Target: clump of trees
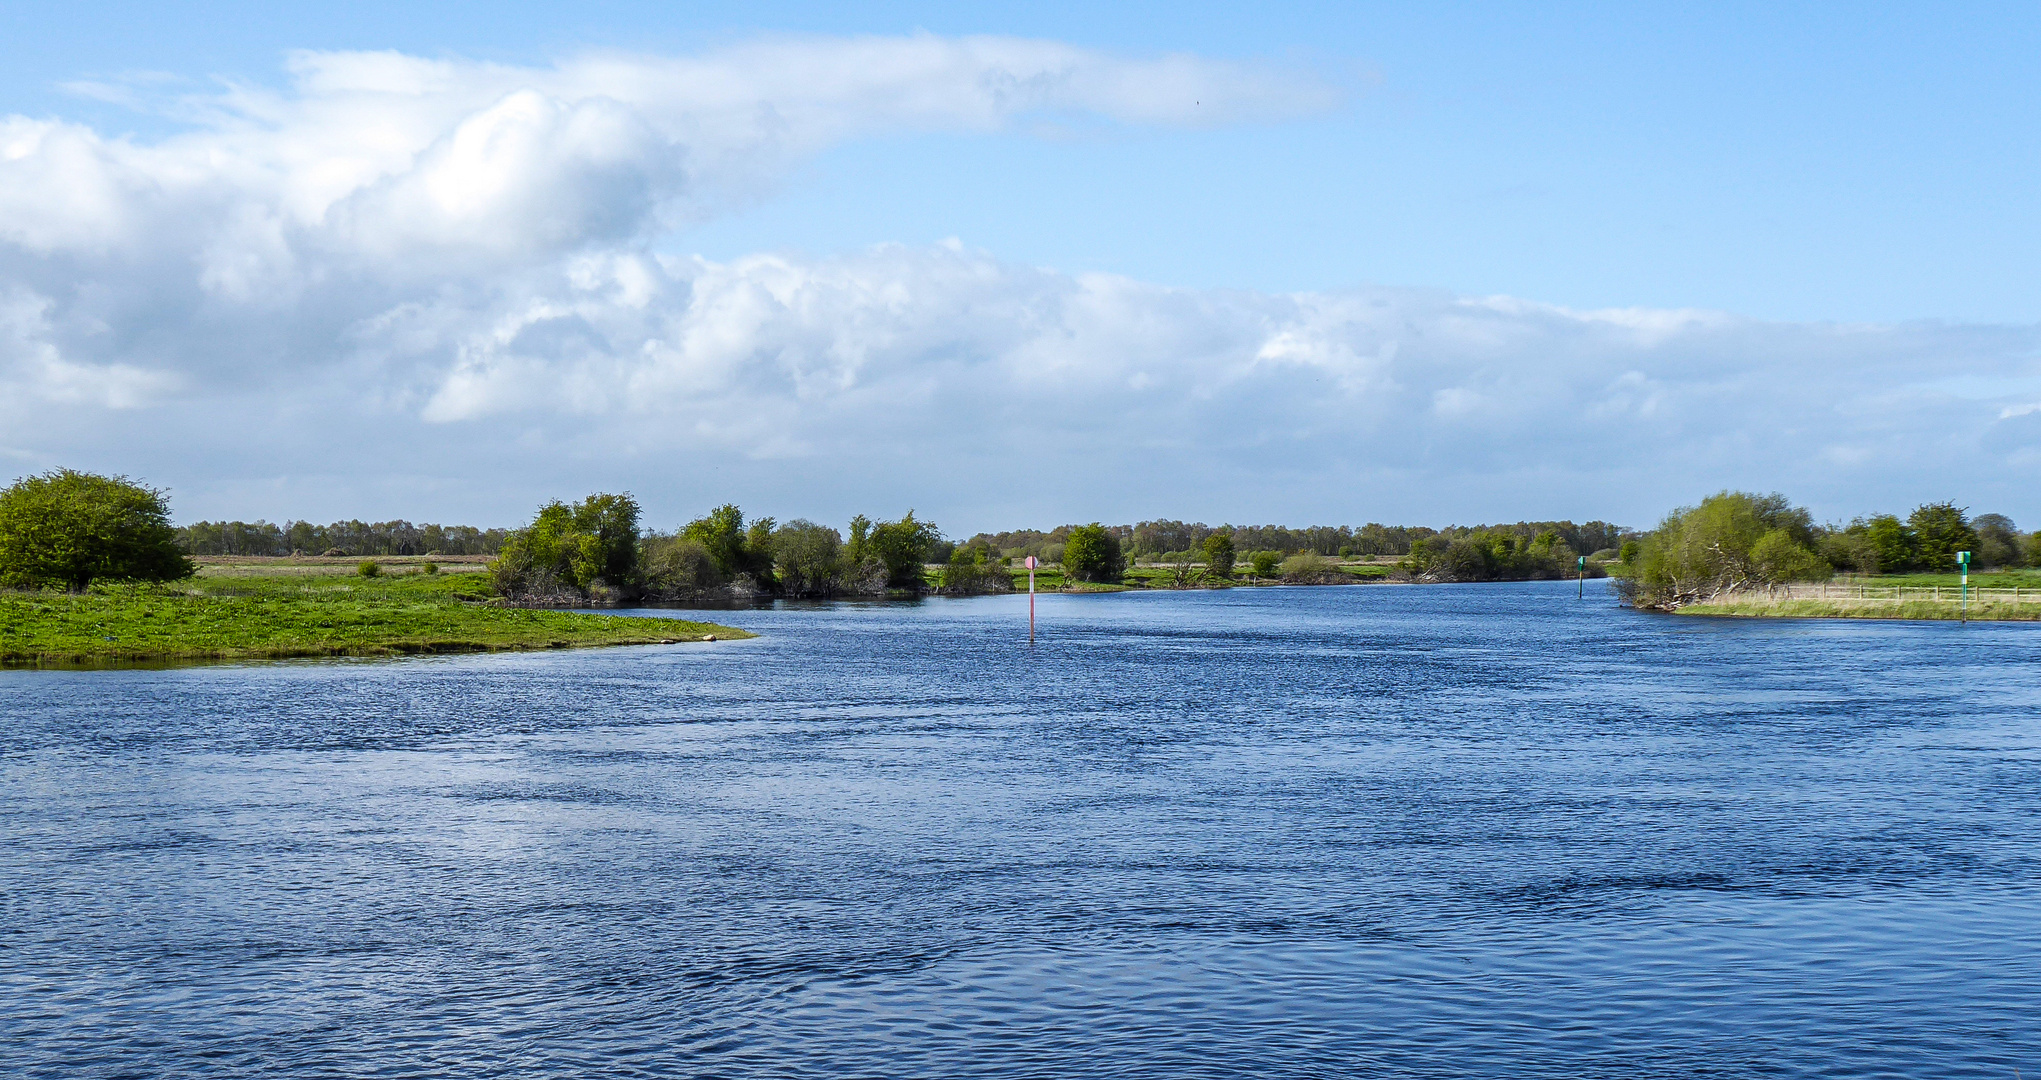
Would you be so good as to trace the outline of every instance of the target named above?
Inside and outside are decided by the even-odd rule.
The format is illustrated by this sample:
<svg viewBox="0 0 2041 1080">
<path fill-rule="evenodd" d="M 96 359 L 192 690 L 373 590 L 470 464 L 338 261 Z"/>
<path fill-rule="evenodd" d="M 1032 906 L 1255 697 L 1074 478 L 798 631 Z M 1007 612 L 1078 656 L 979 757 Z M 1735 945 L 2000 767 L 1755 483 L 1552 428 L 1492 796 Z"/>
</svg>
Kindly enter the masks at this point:
<svg viewBox="0 0 2041 1080">
<path fill-rule="evenodd" d="M 1528 535 L 1514 527 L 1496 527 L 1447 533 L 1414 542 L 1410 553 L 1397 565 L 1418 581 L 1452 581 L 1543 580 L 1573 576 L 1581 572 L 1577 558 L 1582 554 L 1557 528 L 1547 528 Z M 1606 576 L 1599 564 L 1589 563 L 1586 572 L 1591 576 Z M 1594 540 L 1610 538 L 1595 534 Z"/>
<path fill-rule="evenodd" d="M 63 588 L 81 591 L 96 580 L 169 581 L 190 577 L 197 569 L 178 547 L 164 493 L 119 476 L 108 477 L 64 468 L 18 480 L 0 492 L 0 588 Z"/>
<path fill-rule="evenodd" d="M 740 508 L 728 503 L 668 534 L 638 529 L 639 505 L 628 495 L 598 494 L 574 504 L 555 502 L 543 507 L 532 523 L 510 534 L 492 568 L 499 593 L 513 600 L 531 602 L 688 599 L 711 595 L 733 598 L 776 596 L 805 598 L 927 590 L 925 564 L 949 550 L 936 526 L 907 513 L 900 520 L 875 522 L 861 515 L 851 521 L 849 542 L 835 528 L 800 519 L 780 525 L 770 516 L 747 522 Z M 981 580 L 967 583 L 972 573 L 945 572 L 944 591 L 991 591 L 993 570 L 974 571 Z M 990 566 L 992 553 L 982 546 L 954 550 L 972 553 L 959 565 Z"/>
<path fill-rule="evenodd" d="M 561 598 L 572 594 L 605 601 L 635 595 L 639 590 L 639 506 L 630 495 L 595 494 L 571 505 L 556 500 L 543 506 L 531 524 L 511 535 L 491 568 L 498 591 L 504 596 L 523 599 Z"/>
<path fill-rule="evenodd" d="M 1972 551 L 1971 565 L 1979 570 L 2041 563 L 2033 536 L 2022 536 L 2010 519 L 1993 513 L 1970 518 L 1965 510 L 1950 502 L 1924 503 L 1904 519 L 1890 514 L 1859 518 L 1845 526 L 1816 526 L 1805 509 L 1793 506 L 1784 496 L 1725 491 L 1673 513 L 1643 541 L 1636 556 L 1624 558 L 1636 573 L 1628 588 L 1637 606 L 1671 609 L 1729 591 L 1828 578 L 1839 570 L 1864 574 L 1954 571 L 1957 551 Z"/>
</svg>

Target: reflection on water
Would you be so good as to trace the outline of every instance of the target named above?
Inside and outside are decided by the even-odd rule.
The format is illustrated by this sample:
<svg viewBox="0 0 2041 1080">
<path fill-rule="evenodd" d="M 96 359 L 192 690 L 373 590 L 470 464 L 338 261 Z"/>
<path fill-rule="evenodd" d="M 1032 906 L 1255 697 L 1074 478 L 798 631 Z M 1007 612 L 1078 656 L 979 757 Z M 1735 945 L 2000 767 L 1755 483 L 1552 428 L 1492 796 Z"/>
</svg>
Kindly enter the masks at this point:
<svg viewBox="0 0 2041 1080">
<path fill-rule="evenodd" d="M 1635 614 L 1562 585 L 1330 588 L 1041 598 L 1043 638 L 1025 645 L 1026 597 L 739 610 L 718 617 L 765 635 L 754 641 L 607 651 L 96 672 L 0 672 L 0 1068 L 18 1075 L 1324 1076 L 2005 1076 L 2040 1073 L 2041 742 L 2036 733 L 2041 626 L 1679 620 Z"/>
</svg>

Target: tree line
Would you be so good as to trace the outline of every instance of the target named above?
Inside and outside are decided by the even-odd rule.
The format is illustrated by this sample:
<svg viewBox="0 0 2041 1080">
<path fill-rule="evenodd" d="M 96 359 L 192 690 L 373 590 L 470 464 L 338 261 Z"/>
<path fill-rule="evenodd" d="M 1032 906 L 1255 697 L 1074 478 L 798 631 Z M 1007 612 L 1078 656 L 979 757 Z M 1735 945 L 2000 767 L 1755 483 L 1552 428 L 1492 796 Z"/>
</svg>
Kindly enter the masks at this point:
<svg viewBox="0 0 2041 1080">
<path fill-rule="evenodd" d="M 1211 525 L 1170 520 L 1157 520 L 1128 525 L 1099 526 L 1116 542 L 1127 558 L 1171 562 L 1176 555 L 1199 555 L 1212 535 L 1224 535 L 1235 552 L 1273 551 L 1279 559 L 1308 552 L 1327 557 L 1409 556 L 1426 541 L 1445 541 L 1501 530 L 1528 540 L 1549 532 L 1571 550 L 1586 554 L 1615 551 L 1625 538 L 1634 538 L 1637 533 L 1598 519 L 1581 525 L 1570 521 L 1520 522 L 1513 525 L 1450 526 L 1440 529 L 1421 526 L 1387 526 L 1377 523 L 1356 526 Z M 977 534 L 967 542 L 1012 558 L 1031 555 L 1048 562 L 1064 562 L 1063 548 L 1074 530 L 1085 527 L 1073 524 L 1049 530 L 1021 530 Z"/>
<path fill-rule="evenodd" d="M 498 592 L 514 600 L 537 602 L 564 600 L 682 599 L 706 595 L 791 597 L 882 596 L 894 591 L 921 592 L 929 587 L 924 567 L 945 547 L 950 560 L 937 586 L 947 592 L 1009 591 L 1011 576 L 981 550 L 944 544 L 939 528 L 909 512 L 895 521 L 875 521 L 860 514 L 848 523 L 848 533 L 801 518 L 782 523 L 768 517 L 747 521 L 737 505 L 725 504 L 671 532 L 639 529 L 640 507 L 631 496 L 604 493 L 571 504 L 555 500 L 541 508 L 532 523 L 510 534 L 492 568 Z"/>
<path fill-rule="evenodd" d="M 186 554 L 201 556 L 266 556 L 313 555 L 351 556 L 496 555 L 509 534 L 509 529 L 431 524 L 416 525 L 406 520 L 367 523 L 352 519 L 323 525 L 294 520 L 278 525 L 265 521 L 203 521 L 176 529 L 176 543 Z"/>
<path fill-rule="evenodd" d="M 2041 565 L 2041 534 L 2022 534 L 2004 514 L 1970 515 L 1952 502 L 1923 503 L 1903 519 L 1893 513 L 1858 518 L 1846 524 L 1817 525 L 1804 507 L 1795 506 L 1783 495 L 1724 491 L 1671 513 L 1625 560 L 1634 564 L 1625 588 L 1637 606 L 1670 609 L 1732 591 L 1799 581 L 1827 580 L 1838 572 L 1864 573 L 1951 572 L 1958 568 L 1957 552 L 1971 552 L 1971 568 L 1981 570 Z"/>
</svg>

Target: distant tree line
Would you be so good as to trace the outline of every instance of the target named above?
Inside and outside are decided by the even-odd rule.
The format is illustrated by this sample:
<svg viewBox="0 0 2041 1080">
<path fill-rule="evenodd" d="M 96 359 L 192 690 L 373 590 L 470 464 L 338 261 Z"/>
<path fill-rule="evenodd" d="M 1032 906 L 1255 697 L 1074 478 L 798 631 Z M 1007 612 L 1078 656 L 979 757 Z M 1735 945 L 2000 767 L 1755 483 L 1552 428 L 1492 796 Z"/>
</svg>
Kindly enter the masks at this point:
<svg viewBox="0 0 2041 1080">
<path fill-rule="evenodd" d="M 340 555 L 347 556 L 496 555 L 509 535 L 509 529 L 431 524 L 416 525 L 402 520 L 369 523 L 353 519 L 324 525 L 292 520 L 280 525 L 259 519 L 253 523 L 238 521 L 202 521 L 176 530 L 176 543 L 186 554 L 205 556 L 241 556 Z"/>
<path fill-rule="evenodd" d="M 1971 516 L 1951 501 L 1918 505 L 1905 519 L 1889 514 L 1856 519 L 1847 524 L 1816 525 L 1807 509 L 1795 506 L 1783 495 L 1724 491 L 1673 512 L 1639 545 L 1627 589 L 1637 606 L 1671 609 L 1730 591 L 1802 581 L 1826 580 L 1839 571 L 1869 574 L 1955 571 L 1957 552 L 1970 551 L 1972 569 L 1982 570 L 2041 565 L 2041 534 L 2022 534 L 2004 514 Z"/>
<path fill-rule="evenodd" d="M 1130 525 L 1098 526 L 1116 541 L 1127 558 L 1169 562 L 1175 555 L 1202 555 L 1211 536 L 1225 536 L 1234 552 L 1274 552 L 1279 560 L 1305 552 L 1327 557 L 1409 556 L 1423 541 L 1446 541 L 1503 530 L 1528 542 L 1548 532 L 1569 549 L 1584 554 L 1615 551 L 1623 540 L 1640 535 L 1600 520 L 1577 524 L 1571 521 L 1525 522 L 1504 526 L 1452 526 L 1442 529 L 1419 526 L 1386 526 L 1378 523 L 1350 526 L 1211 525 L 1170 520 L 1153 520 Z M 1009 558 L 1031 555 L 1049 562 L 1064 562 L 1064 546 L 1078 525 L 1066 525 L 1050 530 L 1023 530 L 977 534 L 969 542 Z"/>
</svg>

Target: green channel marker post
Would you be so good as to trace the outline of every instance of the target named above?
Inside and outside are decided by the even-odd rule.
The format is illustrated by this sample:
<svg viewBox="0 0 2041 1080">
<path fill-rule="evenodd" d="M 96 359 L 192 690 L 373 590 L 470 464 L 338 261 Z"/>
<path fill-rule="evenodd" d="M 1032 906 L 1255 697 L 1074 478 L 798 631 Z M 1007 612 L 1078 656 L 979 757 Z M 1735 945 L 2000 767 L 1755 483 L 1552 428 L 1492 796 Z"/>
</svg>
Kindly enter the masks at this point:
<svg viewBox="0 0 2041 1080">
<path fill-rule="evenodd" d="M 1971 551 L 1958 551 L 1956 555 L 1961 574 L 1961 603 L 1959 615 L 1961 622 L 1967 623 L 1967 605 L 1968 573 L 1971 557 Z"/>
<path fill-rule="evenodd" d="M 1586 560 L 1586 556 L 1577 556 L 1577 571 L 1579 576 L 1577 584 L 1577 599 L 1584 599 L 1584 573 Z"/>
</svg>

